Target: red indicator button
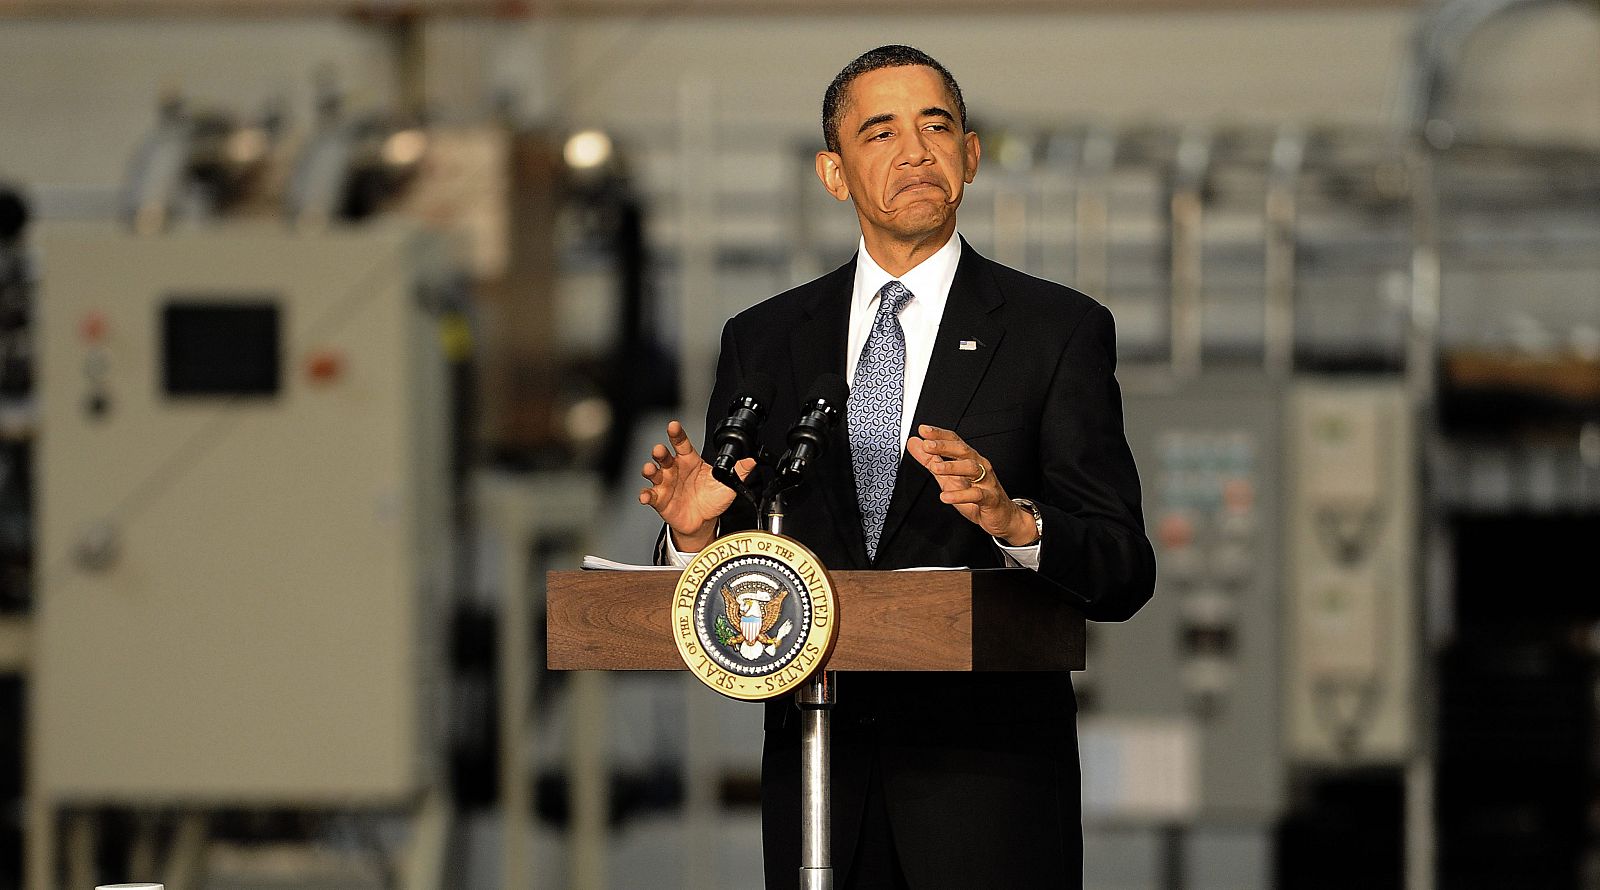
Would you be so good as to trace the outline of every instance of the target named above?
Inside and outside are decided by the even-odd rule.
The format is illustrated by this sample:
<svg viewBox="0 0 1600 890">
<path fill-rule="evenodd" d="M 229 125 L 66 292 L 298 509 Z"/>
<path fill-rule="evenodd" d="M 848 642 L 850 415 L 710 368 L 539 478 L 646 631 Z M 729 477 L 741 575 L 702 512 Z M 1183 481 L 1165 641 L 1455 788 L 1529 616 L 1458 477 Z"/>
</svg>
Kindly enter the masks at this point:
<svg viewBox="0 0 1600 890">
<path fill-rule="evenodd" d="M 1248 513 L 1253 508 L 1255 500 L 1255 491 L 1252 482 L 1245 478 L 1232 478 L 1223 484 L 1223 500 L 1230 512 L 1237 514 Z"/>
<path fill-rule="evenodd" d="M 311 354 L 306 361 L 306 375 L 313 383 L 322 384 L 329 384 L 338 380 L 344 374 L 345 359 L 341 352 L 334 350 L 321 350 Z"/>
<path fill-rule="evenodd" d="M 1158 526 L 1158 537 L 1163 549 L 1176 550 L 1184 548 L 1193 543 L 1195 536 L 1195 527 L 1191 518 L 1180 512 L 1171 512 L 1162 517 Z"/>
<path fill-rule="evenodd" d="M 85 342 L 91 344 L 101 344 L 105 339 L 108 327 L 108 323 L 104 313 L 97 311 L 92 311 L 85 314 L 80 321 L 80 335 Z"/>
</svg>

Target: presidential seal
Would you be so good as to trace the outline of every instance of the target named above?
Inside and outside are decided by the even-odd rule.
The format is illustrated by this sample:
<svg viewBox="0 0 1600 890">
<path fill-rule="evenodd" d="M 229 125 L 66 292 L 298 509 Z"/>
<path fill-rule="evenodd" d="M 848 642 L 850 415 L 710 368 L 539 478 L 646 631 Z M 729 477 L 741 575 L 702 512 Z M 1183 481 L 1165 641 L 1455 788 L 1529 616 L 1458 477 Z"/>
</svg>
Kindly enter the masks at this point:
<svg viewBox="0 0 1600 890">
<path fill-rule="evenodd" d="M 837 616 L 832 588 L 823 566 L 807 548 L 791 539 L 761 531 L 746 531 L 722 537 L 698 553 L 681 575 L 674 594 L 672 621 L 675 644 L 687 667 L 707 686 L 729 697 L 751 701 L 772 698 L 794 690 L 823 664 L 832 647 Z"/>
</svg>

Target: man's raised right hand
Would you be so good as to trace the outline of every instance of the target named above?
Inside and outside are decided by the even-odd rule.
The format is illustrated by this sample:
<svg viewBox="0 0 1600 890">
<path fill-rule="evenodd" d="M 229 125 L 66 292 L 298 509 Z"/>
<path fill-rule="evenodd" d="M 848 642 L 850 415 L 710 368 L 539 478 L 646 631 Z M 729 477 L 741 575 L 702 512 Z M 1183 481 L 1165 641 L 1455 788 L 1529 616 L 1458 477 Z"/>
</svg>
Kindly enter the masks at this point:
<svg viewBox="0 0 1600 890">
<path fill-rule="evenodd" d="M 658 444 L 652 449 L 650 461 L 644 464 L 641 474 L 651 485 L 639 492 L 639 502 L 655 509 L 672 531 L 674 546 L 681 552 L 687 553 L 700 551 L 714 539 L 718 518 L 732 503 L 736 493 L 713 477 L 710 466 L 693 446 L 681 423 L 673 419 L 667 426 L 668 445 Z M 740 479 L 747 478 L 757 462 L 753 458 L 745 458 L 734 466 Z"/>
</svg>

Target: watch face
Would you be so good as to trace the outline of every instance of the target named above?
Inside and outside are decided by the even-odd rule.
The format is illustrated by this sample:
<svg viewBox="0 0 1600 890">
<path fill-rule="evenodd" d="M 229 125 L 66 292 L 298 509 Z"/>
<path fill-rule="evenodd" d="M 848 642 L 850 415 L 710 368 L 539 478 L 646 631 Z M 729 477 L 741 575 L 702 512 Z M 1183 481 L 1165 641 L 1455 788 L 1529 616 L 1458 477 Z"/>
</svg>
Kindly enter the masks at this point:
<svg viewBox="0 0 1600 890">
<path fill-rule="evenodd" d="M 1042 538 L 1042 516 L 1035 503 L 1029 499 L 1025 498 L 1014 498 L 1012 501 L 1030 513 L 1034 521 L 1036 533 Z"/>
</svg>

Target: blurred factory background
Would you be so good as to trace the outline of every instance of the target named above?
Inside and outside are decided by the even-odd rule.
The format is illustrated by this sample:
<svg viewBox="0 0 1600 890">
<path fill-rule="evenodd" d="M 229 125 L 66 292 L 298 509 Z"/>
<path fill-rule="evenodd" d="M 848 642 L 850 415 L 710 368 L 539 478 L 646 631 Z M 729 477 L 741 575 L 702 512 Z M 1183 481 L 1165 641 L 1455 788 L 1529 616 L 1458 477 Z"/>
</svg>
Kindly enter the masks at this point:
<svg viewBox="0 0 1600 890">
<path fill-rule="evenodd" d="M 739 309 L 845 261 L 856 243 L 854 214 L 824 195 L 811 173 L 822 88 L 855 53 L 885 42 L 913 43 L 944 61 L 961 81 L 986 153 L 960 229 L 987 256 L 1095 294 L 1115 312 L 1128 424 L 1161 568 L 1157 598 L 1129 624 L 1092 626 L 1080 692 L 1087 887 L 1099 890 L 1600 888 L 1600 6 L 1551 0 L 1197 0 L 800 3 L 796 0 L 0 0 L 0 887 L 87 889 L 98 881 L 165 880 L 169 888 L 757 888 L 760 709 L 719 698 L 684 675 L 557 675 L 542 669 L 542 577 L 589 552 L 644 563 L 657 526 L 636 501 L 638 465 L 670 416 L 700 429 L 722 320 Z"/>
</svg>

